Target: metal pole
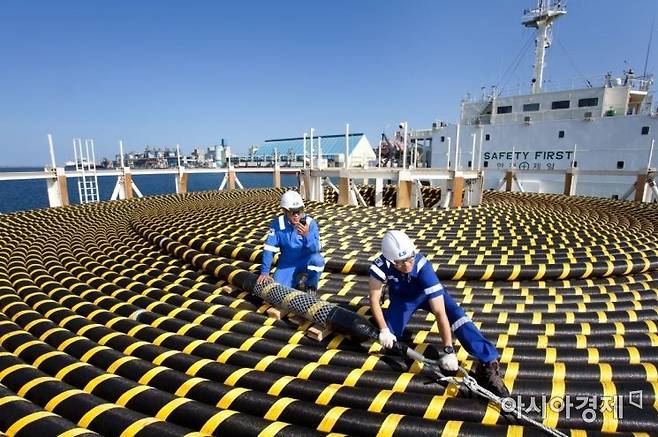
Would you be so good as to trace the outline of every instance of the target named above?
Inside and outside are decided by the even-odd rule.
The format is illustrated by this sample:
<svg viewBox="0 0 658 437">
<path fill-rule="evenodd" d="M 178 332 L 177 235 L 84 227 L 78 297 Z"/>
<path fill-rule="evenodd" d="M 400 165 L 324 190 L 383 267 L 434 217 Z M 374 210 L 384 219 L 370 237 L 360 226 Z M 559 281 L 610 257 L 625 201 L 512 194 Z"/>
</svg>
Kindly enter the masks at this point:
<svg viewBox="0 0 658 437">
<path fill-rule="evenodd" d="M 95 199 L 97 202 L 100 200 L 99 196 L 98 181 L 98 177 L 96 171 L 95 151 L 95 147 L 93 139 L 90 140 L 92 155 L 93 169 L 94 183 Z M 93 191 L 92 194 L 94 194 Z"/>
<path fill-rule="evenodd" d="M 457 127 L 456 133 L 455 150 L 455 165 L 454 169 L 457 170 L 459 169 L 460 161 L 459 149 L 460 143 L 460 125 L 458 122 Z"/>
<path fill-rule="evenodd" d="M 403 159 L 402 168 L 404 169 L 406 168 L 407 152 L 407 138 L 408 122 L 403 122 Z"/>
<path fill-rule="evenodd" d="M 475 157 L 476 139 L 476 135 L 474 132 L 472 135 L 472 157 L 470 169 L 473 170 L 475 165 Z"/>
<path fill-rule="evenodd" d="M 478 161 L 478 165 L 477 167 L 479 172 L 481 169 L 482 154 L 483 140 L 484 135 L 483 133 L 483 129 L 481 129 L 480 132 L 479 148 Z"/>
<path fill-rule="evenodd" d="M 314 149 L 313 138 L 314 132 L 314 128 L 311 128 L 310 131 L 310 168 L 312 171 L 313 167 L 313 161 Z"/>
<path fill-rule="evenodd" d="M 181 161 L 180 150 L 180 146 L 178 143 L 176 146 L 177 155 L 177 159 L 178 167 L 181 167 Z"/>
<path fill-rule="evenodd" d="M 56 167 L 56 163 L 54 151 L 54 146 L 52 137 L 51 133 L 47 135 L 48 138 L 51 161 L 52 168 L 55 169 Z"/>
<path fill-rule="evenodd" d="M 304 133 L 303 136 L 303 169 L 306 169 L 306 163 L 305 158 L 306 160 L 307 144 L 307 133 Z"/>
<path fill-rule="evenodd" d="M 451 139 L 449 136 L 447 139 L 448 144 L 447 155 L 447 169 L 450 170 L 451 166 L 451 155 L 450 157 L 451 151 Z"/>
<path fill-rule="evenodd" d="M 122 170 L 125 166 L 124 157 L 123 140 L 119 140 L 120 152 L 120 163 Z"/>
<path fill-rule="evenodd" d="M 346 123 L 345 140 L 345 145 L 344 168 L 348 169 L 349 165 L 348 163 L 349 157 L 349 123 Z"/>
<path fill-rule="evenodd" d="M 648 160 L 647 169 L 647 171 L 650 171 L 653 154 L 655 139 L 652 139 L 650 149 Z"/>
<path fill-rule="evenodd" d="M 378 150 L 378 167 L 380 167 L 381 169 L 382 163 L 381 159 L 382 145 L 381 140 L 380 139 Z"/>
<path fill-rule="evenodd" d="M 577 148 L 577 144 L 574 144 L 574 150 L 573 157 L 571 165 L 572 170 L 576 165 L 576 158 Z"/>
</svg>

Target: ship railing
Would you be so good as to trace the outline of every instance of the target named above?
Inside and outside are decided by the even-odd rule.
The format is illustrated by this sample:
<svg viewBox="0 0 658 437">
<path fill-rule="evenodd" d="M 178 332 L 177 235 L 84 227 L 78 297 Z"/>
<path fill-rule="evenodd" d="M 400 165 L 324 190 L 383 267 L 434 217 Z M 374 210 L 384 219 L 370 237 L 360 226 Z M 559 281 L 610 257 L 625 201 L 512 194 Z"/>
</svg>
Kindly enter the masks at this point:
<svg viewBox="0 0 658 437">
<path fill-rule="evenodd" d="M 601 118 L 619 116 L 632 116 L 652 114 L 650 105 L 644 105 L 636 112 L 627 112 L 626 106 L 622 105 L 609 105 L 604 108 L 598 107 L 588 107 L 531 112 L 517 112 L 509 114 L 482 115 L 461 121 L 468 125 L 507 124 L 511 124 L 515 123 L 529 125 L 537 122 L 561 120 L 576 120 L 591 121 L 597 118 Z M 632 111 L 631 107 L 627 111 Z"/>
</svg>

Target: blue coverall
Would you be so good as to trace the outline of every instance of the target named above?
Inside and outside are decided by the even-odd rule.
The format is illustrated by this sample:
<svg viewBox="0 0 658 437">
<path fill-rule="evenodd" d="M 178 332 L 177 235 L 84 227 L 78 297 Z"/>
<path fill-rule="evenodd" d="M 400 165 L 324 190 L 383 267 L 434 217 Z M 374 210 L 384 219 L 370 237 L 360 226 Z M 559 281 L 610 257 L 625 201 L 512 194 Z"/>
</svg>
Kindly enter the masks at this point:
<svg viewBox="0 0 658 437">
<path fill-rule="evenodd" d="M 273 277 L 276 282 L 293 288 L 298 284 L 292 284 L 299 273 L 305 273 L 307 277 L 305 285 L 309 288 L 317 288 L 319 279 L 324 267 L 324 260 L 320 253 L 320 240 L 317 222 L 307 215 L 306 222 L 310 225 L 309 232 L 306 236 L 301 236 L 295 227 L 285 216 L 281 215 L 272 221 L 264 246 L 262 261 L 261 274 L 269 274 L 274 253 L 280 251 L 277 267 Z"/>
<path fill-rule="evenodd" d="M 419 308 L 430 310 L 428 301 L 443 295 L 446 313 L 452 330 L 463 347 L 473 356 L 485 363 L 498 359 L 499 355 L 494 345 L 486 339 L 461 308 L 451 297 L 440 282 L 430 263 L 420 254 L 416 254 L 412 271 L 408 274 L 400 272 L 395 266 L 381 255 L 372 264 L 369 271 L 370 276 L 388 285 L 390 304 L 384 315 L 387 326 L 396 337 L 400 338 L 414 312 Z"/>
</svg>

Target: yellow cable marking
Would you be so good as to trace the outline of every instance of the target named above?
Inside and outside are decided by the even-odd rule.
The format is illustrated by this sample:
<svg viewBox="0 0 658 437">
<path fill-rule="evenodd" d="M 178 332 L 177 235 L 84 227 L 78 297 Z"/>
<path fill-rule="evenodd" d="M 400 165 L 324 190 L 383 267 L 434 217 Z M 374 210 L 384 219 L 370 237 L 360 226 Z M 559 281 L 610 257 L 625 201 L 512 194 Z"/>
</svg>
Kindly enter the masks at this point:
<svg viewBox="0 0 658 437">
<path fill-rule="evenodd" d="M 317 428 L 318 431 L 327 433 L 331 431 L 340 417 L 348 408 L 340 406 L 337 406 L 332 408 L 328 411 L 323 419 Z"/>
<path fill-rule="evenodd" d="M 291 376 L 283 376 L 276 381 L 268 391 L 267 394 L 275 396 L 278 396 L 281 392 L 287 385 L 290 382 L 296 379 L 295 377 Z"/>
<path fill-rule="evenodd" d="M 225 410 L 229 409 L 231 405 L 238 397 L 244 393 L 249 392 L 250 390 L 242 387 L 238 387 L 230 390 L 226 393 L 221 398 L 216 405 L 217 407 Z"/>
<path fill-rule="evenodd" d="M 534 276 L 533 280 L 541 280 L 545 276 L 546 270 L 546 264 L 539 264 L 538 267 L 538 271 L 536 275 Z"/>
<path fill-rule="evenodd" d="M 151 387 L 144 385 L 139 385 L 130 389 L 125 392 L 117 399 L 116 404 L 123 406 L 126 406 L 128 402 L 140 393 L 152 389 Z"/>
<path fill-rule="evenodd" d="M 182 351 L 183 353 L 192 354 L 195 348 L 206 343 L 206 341 L 205 340 L 197 339 L 198 340 L 194 340 L 187 345 Z"/>
<path fill-rule="evenodd" d="M 370 355 L 361 367 L 362 370 L 368 371 L 374 369 L 375 365 L 379 362 L 379 357 L 375 355 Z"/>
<path fill-rule="evenodd" d="M 455 280 L 460 280 L 463 276 L 465 273 L 468 266 L 467 264 L 460 264 L 457 270 L 452 279 Z"/>
<path fill-rule="evenodd" d="M 5 377 L 17 370 L 23 369 L 26 368 L 30 368 L 32 367 L 26 364 L 17 364 L 9 367 L 0 372 L 0 380 L 4 380 Z M 8 353 L 7 353 L 6 355 L 12 355 Z"/>
<path fill-rule="evenodd" d="M 494 407 L 492 402 L 489 402 L 486 409 L 485 414 L 481 422 L 482 424 L 487 425 L 492 425 L 496 424 L 500 416 L 500 407 L 496 406 Z"/>
<path fill-rule="evenodd" d="M 191 402 L 191 400 L 186 398 L 176 398 L 166 404 L 156 413 L 155 418 L 165 421 L 172 412 L 180 406 L 186 403 Z"/>
<path fill-rule="evenodd" d="M 292 403 L 297 400 L 293 398 L 285 397 L 277 400 L 268 410 L 264 416 L 265 419 L 270 420 L 277 420 L 285 409 Z"/>
<path fill-rule="evenodd" d="M 144 428 L 154 423 L 162 422 L 159 420 L 151 417 L 147 417 L 139 420 L 135 422 L 125 429 L 120 435 L 120 437 L 132 437 L 138 433 Z"/>
<path fill-rule="evenodd" d="M 413 377 L 414 375 L 413 373 L 405 372 L 400 375 L 396 381 L 392 389 L 393 392 L 404 392 L 410 381 Z"/>
<path fill-rule="evenodd" d="M 239 351 L 239 349 L 232 347 L 231 347 L 222 352 L 217 359 L 218 362 L 222 363 L 226 363 L 232 355 Z"/>
<path fill-rule="evenodd" d="M 359 368 L 354 368 L 348 375 L 343 383 L 344 385 L 352 387 L 355 386 L 355 385 L 360 377 L 364 372 L 364 370 Z"/>
<path fill-rule="evenodd" d="M 130 356 L 125 356 L 120 358 L 114 362 L 108 367 L 107 371 L 110 373 L 116 373 L 119 367 L 120 367 L 124 364 L 130 361 L 138 360 L 138 358 Z"/>
<path fill-rule="evenodd" d="M 58 435 L 58 437 L 75 437 L 86 434 L 89 434 L 90 431 L 88 429 L 80 428 L 76 428 L 69 430 Z"/>
<path fill-rule="evenodd" d="M 264 357 L 254 366 L 254 370 L 265 371 L 270 364 L 274 361 L 278 359 L 278 357 L 272 355 L 268 355 Z"/>
<path fill-rule="evenodd" d="M 612 381 L 612 369 L 610 365 L 611 364 L 603 363 L 599 363 L 600 376 L 599 380 L 603 383 L 604 382 L 608 382 Z"/>
<path fill-rule="evenodd" d="M 338 390 L 343 386 L 339 384 L 330 384 L 322 391 L 314 403 L 321 405 L 327 405 L 333 397 Z"/>
<path fill-rule="evenodd" d="M 588 357 L 588 364 L 597 364 L 599 361 L 599 355 L 598 350 L 599 349 L 587 347 Z"/>
<path fill-rule="evenodd" d="M 430 402 L 424 414 L 423 418 L 428 419 L 435 420 L 438 418 L 448 396 L 434 396 Z"/>
<path fill-rule="evenodd" d="M 508 281 L 512 281 L 516 280 L 519 275 L 521 271 L 521 265 L 517 264 L 516 263 L 513 267 L 512 271 L 508 277 L 507 279 Z"/>
<path fill-rule="evenodd" d="M 44 411 L 40 411 L 38 412 L 32 413 L 16 421 L 12 426 L 7 429 L 6 434 L 9 436 L 13 436 L 17 434 L 20 430 L 26 426 L 43 418 L 55 416 L 58 417 L 56 414 L 50 412 Z"/>
<path fill-rule="evenodd" d="M 224 384 L 231 386 L 235 386 L 239 379 L 246 374 L 251 372 L 252 370 L 253 369 L 246 368 L 242 368 L 235 371 L 230 375 L 228 376 L 224 382 Z"/>
<path fill-rule="evenodd" d="M 106 404 L 101 404 L 87 411 L 78 422 L 77 424 L 85 428 L 89 428 L 89 426 L 94 419 L 106 411 L 116 408 L 121 408 L 115 404 L 105 403 Z"/>
<path fill-rule="evenodd" d="M 209 380 L 203 378 L 197 377 L 193 377 L 186 381 L 176 390 L 175 394 L 178 396 L 186 396 L 187 394 L 193 387 L 202 382 L 208 381 Z"/>
<path fill-rule="evenodd" d="M 379 430 L 376 437 L 387 437 L 393 435 L 397 426 L 400 421 L 404 416 L 400 414 L 389 414 L 384 421 Z"/>
<path fill-rule="evenodd" d="M 49 411 L 53 411 L 61 402 L 73 396 L 80 394 L 87 394 L 83 391 L 78 389 L 71 389 L 63 392 L 55 396 L 45 405 L 44 409 Z"/>
<path fill-rule="evenodd" d="M 603 389 L 603 397 L 607 399 L 614 399 L 618 402 L 622 399 L 616 398 L 617 394 L 616 388 L 611 379 L 603 380 L 611 376 L 611 369 L 609 364 L 599 364 L 601 371 L 601 382 Z M 600 431 L 613 433 L 617 431 L 618 423 L 618 417 L 617 419 L 614 409 L 611 412 L 610 409 L 606 409 L 602 412 L 603 416 L 603 423 Z M 603 367 L 607 367 L 605 371 Z M 609 371 L 610 375 L 607 375 Z"/>
<path fill-rule="evenodd" d="M 198 371 L 202 368 L 208 364 L 213 363 L 215 363 L 215 361 L 208 359 L 201 359 L 188 368 L 188 369 L 185 373 L 192 376 L 195 376 Z"/>
<path fill-rule="evenodd" d="M 236 413 L 235 411 L 225 410 L 217 413 L 210 418 L 203 426 L 199 432 L 210 434 L 214 434 L 218 426 L 224 421 Z"/>
<path fill-rule="evenodd" d="M 658 381 L 658 371 L 655 365 L 650 363 L 641 363 L 645 370 L 647 377 L 648 378 L 646 378 L 648 382 L 654 382 Z"/>
<path fill-rule="evenodd" d="M 24 350 L 32 346 L 37 345 L 41 345 L 44 343 L 38 340 L 32 340 L 17 346 L 13 353 L 15 356 L 19 356 Z"/>
<path fill-rule="evenodd" d="M 552 389 L 550 398 L 548 401 L 548 407 L 545 411 L 545 417 L 543 421 L 543 424 L 550 427 L 556 427 L 559 416 L 559 413 L 556 408 L 551 408 L 550 404 L 551 400 L 557 398 L 564 399 L 565 393 L 565 385 L 564 380 L 552 380 Z"/>
<path fill-rule="evenodd" d="M 140 378 L 138 382 L 141 384 L 148 385 L 149 382 L 156 376 L 162 372 L 170 370 L 169 368 L 161 366 L 158 366 L 153 368 L 148 371 Z"/>
<path fill-rule="evenodd" d="M 41 377 L 35 378 L 27 382 L 20 388 L 16 394 L 21 397 L 25 397 L 26 393 L 32 388 L 43 383 L 48 382 L 58 381 L 58 380 L 49 376 Z"/>
<path fill-rule="evenodd" d="M 181 352 L 174 350 L 170 350 L 165 352 L 164 352 L 155 357 L 152 362 L 156 365 L 161 365 L 166 359 L 170 357 L 181 353 Z"/>
<path fill-rule="evenodd" d="M 351 270 L 356 261 L 356 258 L 352 258 L 346 263 L 341 272 L 341 273 L 346 274 L 348 274 Z"/>
<path fill-rule="evenodd" d="M 375 397 L 368 408 L 368 411 L 371 412 L 381 413 L 386 403 L 390 397 L 394 392 L 390 390 L 381 390 Z"/>
<path fill-rule="evenodd" d="M 463 422 L 460 421 L 450 420 L 445 424 L 442 434 L 441 432 L 441 437 L 451 437 L 459 435 L 459 431 Z"/>
<path fill-rule="evenodd" d="M 284 428 L 290 425 L 287 424 L 282 422 L 274 422 L 262 430 L 258 435 L 258 437 L 270 437 L 275 435 L 279 432 Z"/>
<path fill-rule="evenodd" d="M 309 378 L 312 373 L 320 364 L 316 362 L 311 362 L 309 363 L 303 367 L 297 375 L 298 378 L 305 379 L 309 379 Z"/>
</svg>

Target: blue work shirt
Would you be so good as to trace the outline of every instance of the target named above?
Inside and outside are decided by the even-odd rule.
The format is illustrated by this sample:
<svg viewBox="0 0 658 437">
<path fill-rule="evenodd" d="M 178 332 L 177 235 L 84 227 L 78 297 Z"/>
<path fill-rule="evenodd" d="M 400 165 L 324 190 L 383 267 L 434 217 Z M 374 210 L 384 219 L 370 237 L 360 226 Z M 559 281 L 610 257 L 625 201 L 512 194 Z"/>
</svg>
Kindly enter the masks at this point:
<svg viewBox="0 0 658 437">
<path fill-rule="evenodd" d="M 262 261 L 261 274 L 266 274 L 270 272 L 271 264 L 273 259 L 274 253 L 281 251 L 278 262 L 279 266 L 290 266 L 299 264 L 301 262 L 305 263 L 312 254 L 320 252 L 320 244 L 319 229 L 316 221 L 306 214 L 306 223 L 310 225 L 309 232 L 306 236 L 301 236 L 294 226 L 283 214 L 273 220 L 270 225 L 264 247 Z"/>
<path fill-rule="evenodd" d="M 395 266 L 382 255 L 373 261 L 369 270 L 369 275 L 383 283 L 387 283 L 390 299 L 393 300 L 402 300 L 406 302 L 416 302 L 420 304 L 422 302 L 444 294 L 444 289 L 431 265 L 424 256 L 419 253 L 414 257 L 414 265 L 410 273 L 403 273 L 396 269 Z"/>
</svg>

